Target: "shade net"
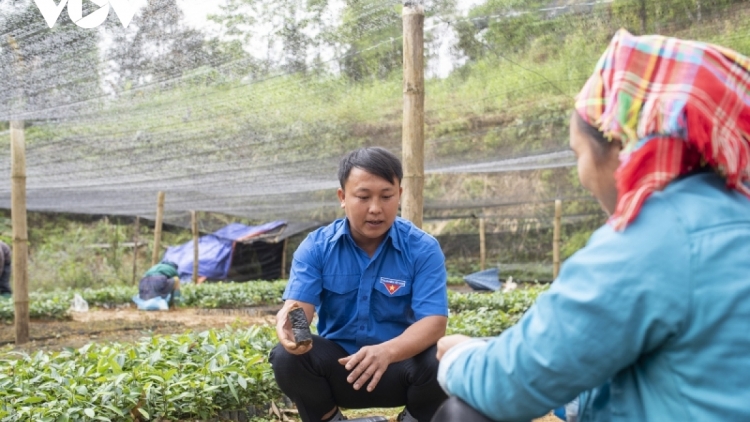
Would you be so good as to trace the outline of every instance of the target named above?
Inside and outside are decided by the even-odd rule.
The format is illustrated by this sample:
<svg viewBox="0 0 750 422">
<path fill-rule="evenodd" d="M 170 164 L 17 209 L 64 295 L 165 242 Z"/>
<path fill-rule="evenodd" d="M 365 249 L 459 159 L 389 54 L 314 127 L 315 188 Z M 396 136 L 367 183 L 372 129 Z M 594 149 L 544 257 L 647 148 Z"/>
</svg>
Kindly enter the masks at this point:
<svg viewBox="0 0 750 422">
<path fill-rule="evenodd" d="M 220 0 L 215 2 L 162 0 L 78 1 L 1 1 L 0 9 L 0 173 L 10 175 L 9 121 L 23 121 L 26 145 L 27 203 L 28 210 L 133 216 L 154 219 L 158 191 L 165 191 L 165 222 L 186 223 L 189 210 L 242 217 L 251 221 L 328 221 L 342 215 L 335 193 L 337 164 L 343 153 L 358 147 L 379 145 L 401 155 L 402 104 L 402 1 L 383 0 Z M 509 232 L 516 248 L 520 233 L 547 236 L 553 220 L 553 199 L 563 199 L 566 224 L 605 219 L 592 197 L 580 187 L 568 147 L 568 121 L 573 99 L 616 30 L 622 26 L 636 33 L 657 33 L 714 42 L 750 55 L 750 5 L 745 1 L 717 0 L 591 1 L 561 0 L 435 0 L 422 2 L 425 12 L 426 99 L 425 104 L 425 227 L 435 235 L 449 236 L 443 246 L 476 252 L 476 240 L 460 241 L 460 235 L 476 235 L 480 218 L 486 218 L 486 230 L 498 245 Z M 10 208 L 11 180 L 0 177 L 0 207 Z M 44 17 L 38 4 L 55 6 Z M 128 26 L 126 5 L 134 12 Z"/>
</svg>

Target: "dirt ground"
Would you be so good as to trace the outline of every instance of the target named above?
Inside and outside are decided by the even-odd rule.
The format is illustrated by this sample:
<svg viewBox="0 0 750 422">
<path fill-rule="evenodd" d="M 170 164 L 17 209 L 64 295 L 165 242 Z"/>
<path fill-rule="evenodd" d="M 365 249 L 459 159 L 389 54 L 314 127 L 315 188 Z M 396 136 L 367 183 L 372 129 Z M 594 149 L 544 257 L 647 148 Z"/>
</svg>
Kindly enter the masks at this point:
<svg viewBox="0 0 750 422">
<path fill-rule="evenodd" d="M 259 307 L 239 309 L 178 309 L 166 311 L 140 311 L 134 308 L 124 308 L 112 310 L 92 310 L 82 313 L 73 313 L 72 321 L 31 321 L 29 329 L 31 342 L 15 349 L 29 351 L 42 350 L 57 350 L 67 347 L 80 347 L 93 341 L 102 342 L 114 341 L 121 342 L 134 341 L 157 334 L 173 334 L 182 333 L 189 330 L 199 332 L 211 328 L 222 328 L 229 325 L 236 326 L 247 326 L 261 324 L 272 324 L 276 313 L 279 307 Z M 15 336 L 13 323 L 0 325 L 0 345 L 13 345 Z"/>
<path fill-rule="evenodd" d="M 57 350 L 67 347 L 80 347 L 92 341 L 102 342 L 113 341 L 123 342 L 136 340 L 156 334 L 175 334 L 190 330 L 198 332 L 211 328 L 222 328 L 228 325 L 239 326 L 247 326 L 267 323 L 272 325 L 275 313 L 280 309 L 280 305 L 253 307 L 234 309 L 174 309 L 167 311 L 140 311 L 133 307 L 127 307 L 116 309 L 93 309 L 83 313 L 73 313 L 73 321 L 31 321 L 29 329 L 31 342 L 15 349 L 27 351 L 44 350 Z M 15 336 L 13 323 L 0 323 L 0 346 L 13 345 Z M 448 287 L 452 290 L 467 292 L 472 290 L 466 285 Z"/>
<path fill-rule="evenodd" d="M 350 419 L 376 415 L 389 417 L 389 422 L 397 422 L 397 416 L 401 409 L 368 409 L 364 410 L 349 410 L 341 412 Z M 561 420 L 553 415 L 549 414 L 532 422 L 561 422 Z"/>
</svg>

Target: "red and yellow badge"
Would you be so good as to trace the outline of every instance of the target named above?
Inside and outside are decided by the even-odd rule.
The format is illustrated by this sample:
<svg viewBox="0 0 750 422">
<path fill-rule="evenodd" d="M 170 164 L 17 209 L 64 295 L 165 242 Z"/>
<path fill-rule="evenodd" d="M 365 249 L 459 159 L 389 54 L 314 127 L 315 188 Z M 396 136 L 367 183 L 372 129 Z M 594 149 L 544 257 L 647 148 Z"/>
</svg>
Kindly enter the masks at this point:
<svg viewBox="0 0 750 422">
<path fill-rule="evenodd" d="M 401 280 L 389 279 L 390 278 L 381 277 L 380 281 L 385 287 L 391 295 L 392 295 L 401 288 L 405 286 L 406 282 Z"/>
</svg>

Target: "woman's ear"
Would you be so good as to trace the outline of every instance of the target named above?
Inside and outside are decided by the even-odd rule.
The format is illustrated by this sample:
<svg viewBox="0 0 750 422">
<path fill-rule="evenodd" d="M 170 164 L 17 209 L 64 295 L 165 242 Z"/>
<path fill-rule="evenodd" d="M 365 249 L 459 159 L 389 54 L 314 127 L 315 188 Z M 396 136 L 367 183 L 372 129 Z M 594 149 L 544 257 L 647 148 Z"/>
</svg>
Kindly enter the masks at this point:
<svg viewBox="0 0 750 422">
<path fill-rule="evenodd" d="M 620 155 L 623 149 L 623 145 L 621 141 L 617 140 L 612 140 L 611 143 L 607 160 L 616 170 L 620 164 Z"/>
</svg>

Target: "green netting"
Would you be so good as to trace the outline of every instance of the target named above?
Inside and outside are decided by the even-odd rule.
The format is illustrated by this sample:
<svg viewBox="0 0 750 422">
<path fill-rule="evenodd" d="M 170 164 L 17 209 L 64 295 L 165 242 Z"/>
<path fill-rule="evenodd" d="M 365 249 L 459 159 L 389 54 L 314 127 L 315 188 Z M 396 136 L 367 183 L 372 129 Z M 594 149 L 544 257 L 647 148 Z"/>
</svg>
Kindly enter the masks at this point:
<svg viewBox="0 0 750 422">
<path fill-rule="evenodd" d="M 27 193 L 29 210 L 154 217 L 157 191 L 166 191 L 166 222 L 185 223 L 188 210 L 229 214 L 259 221 L 277 219 L 326 221 L 341 215 L 335 195 L 337 161 L 345 151 L 365 145 L 382 145 L 400 155 L 402 104 L 402 5 L 400 1 L 362 0 L 225 0 L 209 3 L 169 0 L 122 0 L 137 11 L 126 28 L 113 6 L 102 25 L 88 29 L 77 26 L 70 17 L 75 1 L 67 4 L 51 29 L 33 0 L 0 1 L 0 146 L 0 172 L 10 174 L 8 120 L 24 120 L 27 145 Z M 714 42 L 750 54 L 750 6 L 743 0 L 625 0 L 603 1 L 549 0 L 434 0 L 424 2 L 426 63 L 425 226 L 436 235 L 476 234 L 477 216 L 486 216 L 489 233 L 504 233 L 513 225 L 544 231 L 551 225 L 553 199 L 565 200 L 567 222 L 604 220 L 595 202 L 577 183 L 572 155 L 567 148 L 567 124 L 573 98 L 616 29 L 625 27 L 636 33 L 659 33 Z M 9 207 L 10 179 L 0 179 L 0 207 Z M 101 9 L 98 3 L 83 2 L 81 15 L 88 18 Z"/>
</svg>

